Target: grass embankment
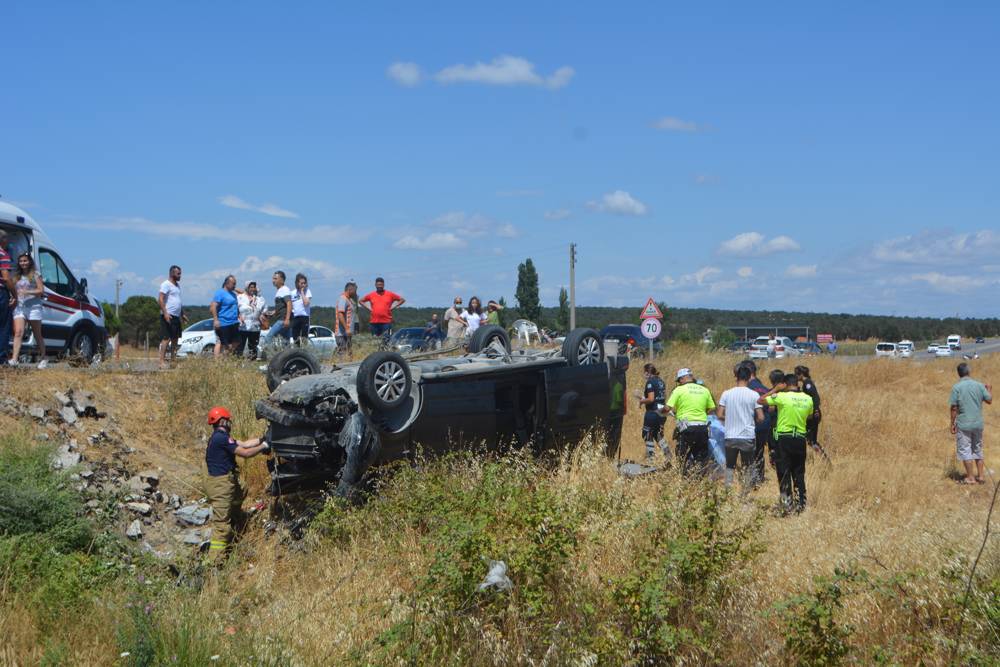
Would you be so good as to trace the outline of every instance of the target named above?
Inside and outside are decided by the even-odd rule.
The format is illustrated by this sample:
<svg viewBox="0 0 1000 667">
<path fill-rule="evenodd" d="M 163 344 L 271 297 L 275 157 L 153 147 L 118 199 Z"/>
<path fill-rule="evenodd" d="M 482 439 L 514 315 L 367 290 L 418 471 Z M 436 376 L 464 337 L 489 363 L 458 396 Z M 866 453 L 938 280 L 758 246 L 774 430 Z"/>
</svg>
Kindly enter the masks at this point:
<svg viewBox="0 0 1000 667">
<path fill-rule="evenodd" d="M 360 509 L 329 505 L 303 541 L 292 546 L 255 525 L 222 572 L 207 577 L 201 590 L 179 585 L 149 557 L 135 556 L 102 526 L 88 526 L 70 489 L 43 465 L 44 452 L 29 441 L 29 426 L 0 421 L 11 435 L 2 442 L 0 503 L 22 508 L 23 518 L 0 527 L 0 631 L 5 640 L 0 659 L 15 664 L 172 664 L 204 664 L 217 655 L 217 664 L 655 664 L 666 662 L 749 664 L 995 663 L 1000 657 L 1000 548 L 994 536 L 984 552 L 963 619 L 964 578 L 981 543 L 991 488 L 955 485 L 954 449 L 947 427 L 947 391 L 955 379 L 953 361 L 841 363 L 822 357 L 808 362 L 824 397 L 823 439 L 834 461 L 831 467 L 811 458 L 807 475 L 810 509 L 802 516 L 778 519 L 767 511 L 778 495 L 772 472 L 766 487 L 746 499 L 668 474 L 632 481 L 622 480 L 588 442 L 556 464 L 543 465 L 515 456 L 497 460 L 472 453 L 396 471 L 376 498 Z M 235 411 L 239 437 L 256 435 L 262 426 L 252 421 L 252 400 L 264 393 L 262 379 L 254 370 L 196 360 L 168 373 L 69 372 L 15 374 L 24 401 L 47 399 L 54 388 L 88 387 L 114 412 L 142 460 L 165 466 L 179 483 L 195 485 L 200 473 L 208 407 L 221 402 Z M 676 349 L 658 363 L 666 377 L 678 366 L 691 366 L 717 395 L 730 384 L 732 356 Z M 478 591 L 491 560 L 505 560 L 514 589 Z M 639 459 L 641 414 L 632 403 L 626 421 L 622 455 Z M 987 408 L 987 464 L 996 468 L 997 411 Z M 260 459 L 243 466 L 250 488 L 258 495 L 267 481 Z M 1000 374 L 1000 358 L 977 361 L 974 374 L 986 378 Z M 34 515 L 33 488 L 60 500 Z M 630 372 L 630 391 L 641 386 L 638 364 Z"/>
</svg>

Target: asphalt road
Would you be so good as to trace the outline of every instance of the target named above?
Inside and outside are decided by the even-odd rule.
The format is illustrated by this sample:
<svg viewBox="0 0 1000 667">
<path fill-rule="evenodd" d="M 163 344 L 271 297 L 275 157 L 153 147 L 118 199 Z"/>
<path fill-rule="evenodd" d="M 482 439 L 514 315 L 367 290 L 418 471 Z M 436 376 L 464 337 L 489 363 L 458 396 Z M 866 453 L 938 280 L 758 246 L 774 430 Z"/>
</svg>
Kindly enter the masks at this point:
<svg viewBox="0 0 1000 667">
<path fill-rule="evenodd" d="M 982 355 L 1000 352 L 1000 338 L 996 339 L 987 339 L 985 343 L 981 344 L 976 344 L 970 341 L 964 343 L 961 350 L 954 352 L 950 357 L 940 357 L 926 352 L 926 346 L 915 350 L 913 357 L 909 360 L 926 361 L 938 359 L 946 359 L 953 360 L 957 363 L 963 360 L 963 354 L 971 355 L 976 354 Z M 858 362 L 875 358 L 873 345 L 873 351 L 871 355 L 861 355 L 841 356 L 838 358 L 853 362 Z"/>
</svg>

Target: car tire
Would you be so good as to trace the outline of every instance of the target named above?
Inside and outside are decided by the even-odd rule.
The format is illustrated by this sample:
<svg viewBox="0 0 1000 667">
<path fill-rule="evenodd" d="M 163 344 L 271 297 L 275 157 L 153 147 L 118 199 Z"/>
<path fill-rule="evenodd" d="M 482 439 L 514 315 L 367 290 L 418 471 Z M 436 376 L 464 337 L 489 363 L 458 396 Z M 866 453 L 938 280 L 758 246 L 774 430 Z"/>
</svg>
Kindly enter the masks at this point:
<svg viewBox="0 0 1000 667">
<path fill-rule="evenodd" d="M 505 351 L 509 354 L 511 350 L 510 340 L 508 334 L 502 327 L 495 325 L 485 325 L 478 328 L 472 335 L 469 340 L 468 351 L 474 354 L 486 350 L 494 341 L 499 340 L 502 344 Z"/>
<path fill-rule="evenodd" d="M 596 330 L 588 328 L 579 328 L 573 330 L 567 335 L 562 347 L 562 354 L 570 366 L 579 366 L 599 364 L 605 362 L 604 347 L 599 334 Z"/>
<path fill-rule="evenodd" d="M 317 374 L 322 371 L 318 359 L 308 350 L 301 348 L 290 348 L 277 353 L 270 361 L 267 367 L 266 380 L 269 391 L 273 391 L 284 382 L 295 377 Z"/>
<path fill-rule="evenodd" d="M 412 379 L 408 362 L 398 352 L 381 351 L 370 354 L 361 364 L 357 374 L 357 391 L 375 410 L 386 411 L 398 407 L 410 393 L 412 386 Z"/>
<path fill-rule="evenodd" d="M 73 333 L 70 339 L 67 351 L 70 356 L 80 357 L 88 362 L 92 361 L 95 355 L 99 353 L 98 344 L 93 334 L 86 329 L 80 328 Z"/>
<path fill-rule="evenodd" d="M 202 348 L 201 353 L 202 356 L 209 357 L 214 356 L 214 344 L 208 344 Z"/>
</svg>

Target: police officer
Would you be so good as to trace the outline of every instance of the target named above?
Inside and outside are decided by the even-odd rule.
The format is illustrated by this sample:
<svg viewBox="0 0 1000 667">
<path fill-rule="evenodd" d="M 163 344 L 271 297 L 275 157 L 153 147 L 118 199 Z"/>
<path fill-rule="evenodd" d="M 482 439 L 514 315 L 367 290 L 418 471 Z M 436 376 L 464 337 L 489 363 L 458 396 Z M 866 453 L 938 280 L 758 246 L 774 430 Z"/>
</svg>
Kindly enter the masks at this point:
<svg viewBox="0 0 1000 667">
<path fill-rule="evenodd" d="M 687 368 L 677 370 L 676 379 L 678 385 L 671 393 L 666 404 L 677 421 L 678 434 L 677 455 L 681 459 L 682 471 L 686 474 L 694 473 L 701 474 L 706 473 L 712 460 L 709 445 L 708 412 L 714 412 L 716 405 L 710 391 L 700 383 L 696 382 L 692 371 Z"/>
<path fill-rule="evenodd" d="M 209 549 L 209 561 L 216 562 L 223 556 L 233 540 L 236 532 L 242 529 L 245 518 L 242 508 L 245 491 L 240 482 L 235 456 L 250 458 L 270 449 L 268 443 L 256 438 L 245 441 L 238 441 L 231 437 L 232 414 L 225 407 L 213 407 L 208 414 L 208 424 L 214 427 L 206 451 L 207 480 L 205 485 L 206 494 L 212 509 L 212 537 Z"/>
<path fill-rule="evenodd" d="M 799 391 L 795 374 L 788 374 L 766 394 L 757 400 L 760 405 L 778 408 L 774 432 L 774 446 L 772 454 L 780 489 L 780 508 L 783 513 L 793 510 L 801 513 L 806 507 L 805 473 L 807 420 L 814 412 L 813 399 L 807 394 Z"/>
<path fill-rule="evenodd" d="M 642 430 L 642 437 L 646 445 L 646 460 L 652 460 L 657 442 L 668 462 L 672 456 L 669 446 L 663 435 L 663 426 L 666 419 L 660 412 L 665 409 L 666 397 L 666 387 L 656 367 L 651 363 L 646 363 L 643 368 L 644 377 L 646 381 L 642 396 L 639 400 L 639 406 L 645 406 L 645 411 Z"/>
</svg>

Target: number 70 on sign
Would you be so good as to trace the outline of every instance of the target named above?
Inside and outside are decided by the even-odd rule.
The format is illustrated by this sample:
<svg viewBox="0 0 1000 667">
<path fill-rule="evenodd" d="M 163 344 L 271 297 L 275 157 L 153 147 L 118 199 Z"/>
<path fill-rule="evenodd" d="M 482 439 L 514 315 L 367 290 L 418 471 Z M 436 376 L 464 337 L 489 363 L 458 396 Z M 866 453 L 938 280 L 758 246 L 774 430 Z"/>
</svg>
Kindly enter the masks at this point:
<svg viewBox="0 0 1000 667">
<path fill-rule="evenodd" d="M 658 338 L 662 330 L 661 322 L 658 319 L 648 318 L 643 320 L 640 326 L 642 335 L 646 338 L 652 340 Z"/>
</svg>

